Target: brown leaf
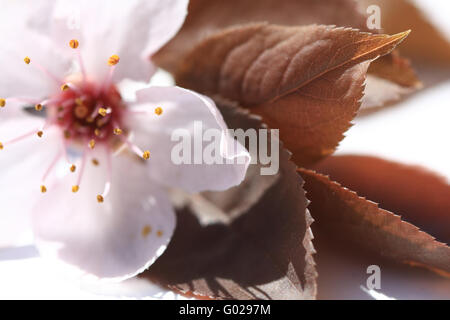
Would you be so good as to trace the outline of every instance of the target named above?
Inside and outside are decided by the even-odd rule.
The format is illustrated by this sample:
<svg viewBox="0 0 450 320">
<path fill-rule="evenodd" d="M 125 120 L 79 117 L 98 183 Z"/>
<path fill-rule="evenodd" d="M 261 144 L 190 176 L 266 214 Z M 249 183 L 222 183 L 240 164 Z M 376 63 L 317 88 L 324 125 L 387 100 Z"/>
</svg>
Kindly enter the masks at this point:
<svg viewBox="0 0 450 320">
<path fill-rule="evenodd" d="M 358 11 L 357 2 L 350 0 L 331 0 L 327 1 L 305 0 L 261 0 L 256 3 L 252 0 L 230 0 L 226 1 L 216 0 L 191 0 L 189 4 L 189 13 L 181 30 L 163 49 L 154 56 L 155 61 L 162 67 L 169 71 L 175 73 L 179 67 L 183 55 L 188 52 L 204 38 L 231 26 L 259 22 L 290 26 L 308 25 L 312 24 L 335 25 L 341 27 L 351 27 L 366 31 L 366 17 Z"/>
<path fill-rule="evenodd" d="M 305 189 L 311 202 L 309 208 L 315 220 L 313 227 L 317 252 L 315 259 L 318 265 L 318 299 L 360 299 L 364 296 L 361 287 L 366 287 L 366 280 L 371 275 L 366 272 L 367 267 L 375 264 L 381 268 L 381 292 L 396 298 L 445 298 L 449 298 L 449 290 L 450 280 L 443 279 L 439 275 L 450 276 L 450 248 L 409 223 L 402 221 L 400 217 L 379 207 L 373 202 L 359 196 L 354 192 L 331 180 L 326 176 L 307 169 L 300 169 L 300 174 L 305 180 Z M 409 266 L 420 266 L 436 272 L 438 275 L 419 268 L 413 268 Z M 360 173 L 356 170 L 349 175 L 355 177 Z M 387 186 L 386 180 L 383 186 L 378 185 L 378 189 Z M 379 172 L 374 167 L 373 172 Z M 417 287 L 421 288 L 419 293 Z"/>
<path fill-rule="evenodd" d="M 281 137 L 287 148 L 294 153 L 293 160 L 300 166 L 306 165 L 332 153 L 358 110 L 363 93 L 363 85 L 369 61 L 389 52 L 407 36 L 407 32 L 392 36 L 362 33 L 355 30 L 314 25 L 305 27 L 285 27 L 262 24 L 256 24 L 233 28 L 206 39 L 189 54 L 176 78 L 180 85 L 208 94 L 218 94 L 225 98 L 236 101 L 260 115 L 271 128 L 279 128 Z"/>
<path fill-rule="evenodd" d="M 328 177 L 307 169 L 300 169 L 300 173 L 305 180 L 305 188 L 311 203 L 309 207 L 316 221 L 314 231 L 316 242 L 329 241 L 338 241 L 349 242 L 362 246 L 369 251 L 397 261 L 427 267 L 442 273 L 450 275 L 450 248 L 408 222 L 402 221 L 400 217 L 386 210 L 379 208 L 377 204 L 359 196 L 354 192 L 329 179 Z"/>
<path fill-rule="evenodd" d="M 358 192 L 359 194 L 379 203 L 381 207 L 401 215 L 403 219 L 414 224 L 443 242 L 450 243 L 450 186 L 442 177 L 418 167 L 405 165 L 369 156 L 335 156 L 324 160 L 314 167 L 320 172 L 329 175 L 333 180 L 338 181 L 347 187 Z"/>
<path fill-rule="evenodd" d="M 374 32 L 367 28 L 366 21 L 365 8 L 359 7 L 356 1 L 350 0 L 330 0 L 326 1 L 304 0 L 263 0 L 256 3 L 252 0 L 230 0 L 226 1 L 214 0 L 195 0 L 190 2 L 189 14 L 182 29 L 173 40 L 164 47 L 154 58 L 160 66 L 174 73 L 181 67 L 184 55 L 204 38 L 227 27 L 255 22 L 266 22 L 286 26 L 296 26 L 313 24 L 334 25 L 341 27 L 350 27 L 369 32 Z M 363 107 L 370 107 L 376 102 L 378 107 L 394 102 L 420 87 L 420 83 L 408 61 L 397 54 L 393 57 L 382 58 L 375 61 L 369 68 L 369 74 L 388 82 L 381 89 L 383 94 L 380 94 L 379 81 L 374 82 L 368 82 L 367 87 L 371 87 L 373 83 L 375 87 L 368 92 L 368 104 L 363 100 Z M 409 29 L 405 28 L 397 32 Z"/>
<path fill-rule="evenodd" d="M 229 222 L 204 225 L 202 216 L 210 214 L 207 208 L 196 207 L 197 212 L 192 212 L 187 208 L 178 212 L 177 228 L 171 242 L 164 254 L 144 275 L 160 284 L 182 292 L 188 292 L 196 295 L 222 299 L 311 299 L 315 297 L 316 288 L 315 284 L 316 274 L 312 257 L 314 251 L 311 241 L 312 236 L 309 227 L 313 220 L 306 209 L 307 202 L 302 187 L 303 180 L 296 174 L 296 167 L 288 160 L 290 155 L 283 149 L 280 153 L 280 174 L 275 184 L 270 187 L 258 203 L 238 217 L 227 216 Z M 230 113 L 224 112 L 224 116 L 241 117 L 237 122 L 235 118 L 227 124 L 239 123 L 244 127 L 254 124 L 254 118 L 249 118 L 247 114 L 235 110 Z"/>
<path fill-rule="evenodd" d="M 407 0 L 361 0 L 362 5 L 378 5 L 381 9 L 381 25 L 384 31 L 388 33 L 393 33 L 402 31 L 406 29 L 413 29 L 412 34 L 404 44 L 401 49 L 402 53 L 417 60 L 433 64 L 445 65 L 450 66 L 450 43 L 442 33 L 433 26 L 419 9 L 415 7 L 411 1 Z"/>
</svg>

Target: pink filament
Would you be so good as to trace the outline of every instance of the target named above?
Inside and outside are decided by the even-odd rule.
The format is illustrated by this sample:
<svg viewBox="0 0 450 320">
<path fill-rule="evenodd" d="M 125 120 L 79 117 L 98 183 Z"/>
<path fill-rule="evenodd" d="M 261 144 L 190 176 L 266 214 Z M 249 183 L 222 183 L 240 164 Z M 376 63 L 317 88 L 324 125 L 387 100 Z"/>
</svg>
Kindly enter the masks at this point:
<svg viewBox="0 0 450 320">
<path fill-rule="evenodd" d="M 140 157 L 144 156 L 143 155 L 143 152 L 138 146 L 134 144 L 126 137 L 120 136 L 120 138 L 128 147 L 131 150 Z"/>
<path fill-rule="evenodd" d="M 42 183 L 43 181 L 44 183 L 48 176 L 51 172 L 60 158 L 62 157 L 63 153 L 62 151 L 59 151 L 57 155 L 55 157 L 46 171 L 42 179 Z"/>
<path fill-rule="evenodd" d="M 77 180 L 76 186 L 80 186 L 83 175 L 85 168 L 87 160 L 87 155 L 89 151 L 87 147 L 83 153 L 82 160 L 79 173 Z"/>
<path fill-rule="evenodd" d="M 4 143 L 4 145 L 10 145 L 18 142 L 38 133 L 39 129 L 35 129 L 22 135 L 12 139 Z"/>
<path fill-rule="evenodd" d="M 112 172 L 112 160 L 111 153 L 109 148 L 106 148 L 106 153 L 107 173 L 107 179 L 105 185 L 104 190 L 102 194 L 102 197 L 105 198 L 107 197 L 109 193 L 111 188 Z"/>
</svg>

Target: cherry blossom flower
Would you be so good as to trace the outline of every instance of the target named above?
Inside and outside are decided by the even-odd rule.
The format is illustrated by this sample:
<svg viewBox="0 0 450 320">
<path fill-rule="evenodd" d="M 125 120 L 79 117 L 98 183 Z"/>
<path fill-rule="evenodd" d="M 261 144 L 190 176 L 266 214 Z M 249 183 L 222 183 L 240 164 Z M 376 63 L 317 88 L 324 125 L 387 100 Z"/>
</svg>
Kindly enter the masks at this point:
<svg viewBox="0 0 450 320">
<path fill-rule="evenodd" d="M 190 192 L 209 190 L 224 190 L 243 181 L 250 158 L 245 149 L 226 133 L 226 125 L 211 99 L 178 87 L 147 87 L 136 92 L 136 101 L 126 101 L 119 89 L 119 82 L 126 78 L 148 82 L 154 70 L 148 57 L 162 46 L 178 31 L 186 16 L 187 0 L 160 1 L 136 0 L 119 2 L 97 1 L 23 1 L 9 5 L 10 17 L 2 16 L 0 59 L 2 74 L 0 78 L 0 192 L 1 213 L 0 245 L 11 244 L 14 237 L 18 238 L 29 222 L 40 253 L 68 265 L 85 276 L 106 279 L 124 279 L 143 271 L 161 255 L 171 238 L 176 222 L 175 214 L 167 194 L 167 187 L 180 188 Z M 192 132 L 194 121 L 202 121 L 203 128 L 215 128 L 223 133 L 221 144 L 227 145 L 221 156 L 227 159 L 241 160 L 227 165 L 174 165 L 169 157 L 175 143 L 171 139 L 172 130 L 183 128 Z"/>
</svg>

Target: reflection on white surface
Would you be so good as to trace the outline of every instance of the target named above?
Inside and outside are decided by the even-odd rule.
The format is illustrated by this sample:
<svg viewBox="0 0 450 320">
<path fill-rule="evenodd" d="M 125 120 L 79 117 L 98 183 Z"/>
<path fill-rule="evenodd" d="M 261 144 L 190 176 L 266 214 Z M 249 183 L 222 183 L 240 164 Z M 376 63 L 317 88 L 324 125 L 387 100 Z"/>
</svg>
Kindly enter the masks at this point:
<svg viewBox="0 0 450 320">
<path fill-rule="evenodd" d="M 0 299 L 115 299 L 119 298 L 126 299 L 187 299 L 181 296 L 165 290 L 155 285 L 144 279 L 138 278 L 134 278 L 120 283 L 100 284 L 86 284 L 78 283 L 65 277 L 55 267 L 52 263 L 39 257 L 36 249 L 32 246 L 24 246 L 26 247 L 8 248 L 0 249 Z"/>
<path fill-rule="evenodd" d="M 354 121 L 355 125 L 346 133 L 346 137 L 341 143 L 336 154 L 351 154 L 355 153 L 371 155 L 408 164 L 423 166 L 444 176 L 450 181 L 450 150 L 449 146 L 450 132 L 449 120 L 450 116 L 450 80 L 433 88 L 430 88 L 399 104 L 381 111 L 375 114 L 358 118 Z"/>
</svg>

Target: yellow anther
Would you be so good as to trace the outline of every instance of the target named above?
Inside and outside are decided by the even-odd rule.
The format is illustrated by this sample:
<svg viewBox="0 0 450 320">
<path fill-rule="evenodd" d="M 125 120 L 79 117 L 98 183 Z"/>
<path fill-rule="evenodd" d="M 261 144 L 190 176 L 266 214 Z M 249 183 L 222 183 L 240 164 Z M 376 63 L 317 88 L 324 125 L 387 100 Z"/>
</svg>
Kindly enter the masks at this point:
<svg viewBox="0 0 450 320">
<path fill-rule="evenodd" d="M 150 153 L 148 150 L 144 152 L 142 156 L 144 158 L 142 159 L 148 160 L 150 157 Z"/>
<path fill-rule="evenodd" d="M 108 112 L 107 109 L 103 108 L 100 108 L 98 111 L 99 114 L 104 117 L 106 116 Z"/>
<path fill-rule="evenodd" d="M 162 114 L 163 110 L 161 107 L 157 107 L 156 109 L 155 107 L 155 114 L 159 116 L 160 115 Z"/>
<path fill-rule="evenodd" d="M 6 100 L 2 98 L 0 98 L 0 107 L 5 107 L 6 103 Z"/>
<path fill-rule="evenodd" d="M 93 160 L 92 158 L 92 164 L 96 166 L 100 165 L 99 164 L 99 161 L 98 160 L 94 158 Z"/>
<path fill-rule="evenodd" d="M 0 141 L 0 150 L 3 150 L 4 147 L 2 143 Z"/>
<path fill-rule="evenodd" d="M 96 128 L 94 131 L 94 134 L 98 137 L 99 137 L 101 133 L 100 129 Z"/>
<path fill-rule="evenodd" d="M 38 131 L 37 134 L 37 135 L 40 139 L 43 135 L 43 131 Z"/>
<path fill-rule="evenodd" d="M 65 91 L 69 89 L 69 85 L 67 84 L 63 84 L 61 87 L 61 91 Z"/>
<path fill-rule="evenodd" d="M 42 104 L 36 104 L 35 107 L 36 112 L 37 111 L 41 111 L 43 108 Z"/>
<path fill-rule="evenodd" d="M 113 55 L 109 57 L 108 61 L 108 65 L 113 66 L 117 64 L 120 60 L 120 57 L 117 55 Z"/>
<path fill-rule="evenodd" d="M 68 139 L 72 136 L 71 135 L 70 131 L 66 130 L 64 130 L 64 136 L 67 140 Z"/>
<path fill-rule="evenodd" d="M 96 144 L 95 140 L 93 139 L 89 141 L 89 146 L 91 149 L 95 149 L 94 148 Z"/>
<path fill-rule="evenodd" d="M 119 128 L 115 128 L 113 132 L 115 135 L 120 135 L 124 132 Z"/>
<path fill-rule="evenodd" d="M 104 201 L 104 199 L 102 195 L 97 195 L 97 199 L 98 203 L 103 203 Z"/>
<path fill-rule="evenodd" d="M 82 105 L 83 104 L 83 100 L 80 98 L 76 98 L 75 101 L 76 105 Z"/>
<path fill-rule="evenodd" d="M 42 193 L 46 193 L 47 191 L 47 190 L 46 186 L 42 185 L 41 186 L 40 188 Z"/>
<path fill-rule="evenodd" d="M 141 233 L 142 237 L 144 237 L 144 238 L 148 236 L 151 233 L 152 229 L 150 225 L 146 225 L 142 228 Z"/>
<path fill-rule="evenodd" d="M 78 48 L 79 44 L 79 41 L 75 39 L 71 39 L 73 40 L 70 40 L 69 45 L 72 49 L 74 49 Z"/>
<path fill-rule="evenodd" d="M 73 187 L 72 185 L 72 192 L 75 193 L 79 191 L 79 186 L 78 185 L 74 185 Z"/>
<path fill-rule="evenodd" d="M 31 60 L 27 55 L 24 59 L 24 61 L 26 64 L 30 64 Z"/>
<path fill-rule="evenodd" d="M 76 171 L 76 167 L 73 163 L 70 168 L 71 173 L 72 172 L 75 172 Z"/>
</svg>

